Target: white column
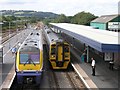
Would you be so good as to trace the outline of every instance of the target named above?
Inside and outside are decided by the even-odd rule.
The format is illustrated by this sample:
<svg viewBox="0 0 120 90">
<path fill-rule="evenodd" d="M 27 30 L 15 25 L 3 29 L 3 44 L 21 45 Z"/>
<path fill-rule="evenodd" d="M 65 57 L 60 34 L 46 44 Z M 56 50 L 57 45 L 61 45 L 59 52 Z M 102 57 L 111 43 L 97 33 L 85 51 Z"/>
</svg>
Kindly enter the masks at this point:
<svg viewBox="0 0 120 90">
<path fill-rule="evenodd" d="M 87 55 L 87 62 L 89 62 L 89 47 L 90 46 L 86 45 Z"/>
<path fill-rule="evenodd" d="M 9 24 L 9 50 L 11 48 L 10 41 L 10 21 Z"/>
<path fill-rule="evenodd" d="M 57 33 L 59 33 L 59 30 L 57 28 Z"/>
</svg>

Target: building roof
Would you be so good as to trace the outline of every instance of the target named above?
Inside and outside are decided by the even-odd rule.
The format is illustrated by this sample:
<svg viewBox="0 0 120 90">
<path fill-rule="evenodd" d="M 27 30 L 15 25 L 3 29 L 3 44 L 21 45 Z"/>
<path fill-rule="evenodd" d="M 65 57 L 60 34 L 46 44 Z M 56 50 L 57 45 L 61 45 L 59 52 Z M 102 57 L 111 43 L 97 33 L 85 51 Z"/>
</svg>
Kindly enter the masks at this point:
<svg viewBox="0 0 120 90">
<path fill-rule="evenodd" d="M 118 50 L 120 47 L 120 42 L 118 40 L 119 36 L 120 36 L 118 32 L 116 32 L 101 30 L 95 29 L 84 26 L 72 24 L 64 23 L 51 23 L 51 25 L 52 25 L 65 33 L 83 42 L 84 43 L 85 43 L 91 47 L 96 49 L 97 50 L 101 52 L 118 52 Z"/>
<path fill-rule="evenodd" d="M 119 16 L 120 15 L 105 15 L 103 16 L 102 16 L 98 18 L 97 18 L 90 22 L 95 22 L 106 23 L 110 21 Z"/>
</svg>

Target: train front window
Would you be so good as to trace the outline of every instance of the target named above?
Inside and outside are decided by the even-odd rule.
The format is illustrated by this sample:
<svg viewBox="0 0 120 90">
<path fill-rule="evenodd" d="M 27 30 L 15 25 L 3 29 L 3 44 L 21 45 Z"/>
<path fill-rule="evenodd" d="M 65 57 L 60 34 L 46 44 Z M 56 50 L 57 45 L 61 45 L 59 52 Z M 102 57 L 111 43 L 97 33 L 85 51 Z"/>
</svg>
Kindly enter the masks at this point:
<svg viewBox="0 0 120 90">
<path fill-rule="evenodd" d="M 69 52 L 69 46 L 65 46 L 64 49 L 65 52 Z"/>
<path fill-rule="evenodd" d="M 26 63 L 24 62 L 28 61 L 29 57 L 28 54 L 20 54 L 20 63 Z"/>
<path fill-rule="evenodd" d="M 40 57 L 39 53 L 37 54 L 38 53 L 34 53 L 22 54 L 21 52 L 20 57 L 20 63 L 22 64 L 26 64 L 24 63 L 29 64 L 33 64 L 31 63 L 38 64 L 39 63 Z"/>
<path fill-rule="evenodd" d="M 39 64 L 40 62 L 40 52 L 39 48 L 33 47 L 23 47 L 25 48 L 21 48 L 20 53 L 20 63 L 23 64 Z"/>
<path fill-rule="evenodd" d="M 38 54 L 32 54 L 30 55 L 31 61 L 32 59 L 34 63 L 39 63 L 40 55 Z"/>
<path fill-rule="evenodd" d="M 52 47 L 51 52 L 52 55 L 55 54 L 56 49 L 54 47 L 53 49 Z"/>
<path fill-rule="evenodd" d="M 51 46 L 51 55 L 54 55 L 56 51 L 56 45 L 54 44 L 52 45 Z"/>
</svg>

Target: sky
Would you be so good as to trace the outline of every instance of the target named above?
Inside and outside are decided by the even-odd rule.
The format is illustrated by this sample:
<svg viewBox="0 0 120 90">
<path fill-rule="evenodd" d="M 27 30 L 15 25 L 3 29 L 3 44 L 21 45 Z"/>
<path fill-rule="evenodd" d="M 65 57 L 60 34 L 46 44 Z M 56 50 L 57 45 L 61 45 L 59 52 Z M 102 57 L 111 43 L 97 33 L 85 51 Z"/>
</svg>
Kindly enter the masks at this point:
<svg viewBox="0 0 120 90">
<path fill-rule="evenodd" d="M 89 12 L 97 16 L 105 15 L 116 14 L 118 13 L 118 4 L 119 0 L 0 0 L 0 10 L 32 10 L 36 11 L 51 12 L 59 14 L 64 14 L 68 16 L 72 16 L 78 13 L 79 12 L 86 11 L 84 12 Z"/>
</svg>

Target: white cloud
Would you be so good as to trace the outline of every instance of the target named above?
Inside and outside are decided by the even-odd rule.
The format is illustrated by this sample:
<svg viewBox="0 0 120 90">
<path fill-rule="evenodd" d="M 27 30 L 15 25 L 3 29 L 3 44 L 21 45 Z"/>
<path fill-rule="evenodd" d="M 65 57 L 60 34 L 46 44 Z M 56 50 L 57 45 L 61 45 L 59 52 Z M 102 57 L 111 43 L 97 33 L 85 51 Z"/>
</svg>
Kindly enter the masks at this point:
<svg viewBox="0 0 120 90">
<path fill-rule="evenodd" d="M 5 9 L 9 10 L 7 9 L 20 10 L 31 10 L 51 12 L 60 13 L 58 14 L 63 13 L 67 15 L 73 15 L 79 12 L 84 11 L 88 11 L 95 14 L 96 15 L 108 14 L 112 14 L 117 13 L 118 3 L 119 0 L 16 0 L 18 1 L 14 0 L 0 0 L 1 8 L 0 8 L 1 10 Z"/>
</svg>

